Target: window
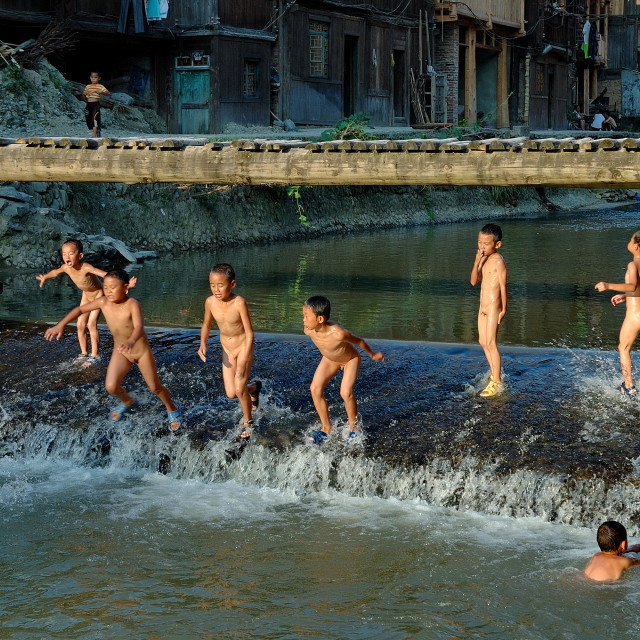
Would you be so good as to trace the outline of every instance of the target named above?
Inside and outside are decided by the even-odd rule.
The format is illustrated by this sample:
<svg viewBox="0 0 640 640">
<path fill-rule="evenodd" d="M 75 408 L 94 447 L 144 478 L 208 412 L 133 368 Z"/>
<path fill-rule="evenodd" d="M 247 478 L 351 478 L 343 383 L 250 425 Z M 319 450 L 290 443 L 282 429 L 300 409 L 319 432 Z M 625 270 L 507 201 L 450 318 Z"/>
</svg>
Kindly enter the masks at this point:
<svg viewBox="0 0 640 640">
<path fill-rule="evenodd" d="M 536 95 L 545 95 L 545 66 L 541 64 L 535 63 L 535 78 L 534 91 Z"/>
<path fill-rule="evenodd" d="M 259 62 L 255 60 L 245 60 L 244 63 L 243 90 L 243 96 L 246 98 L 258 98 L 258 76 Z"/>
<path fill-rule="evenodd" d="M 311 77 L 324 78 L 328 78 L 328 55 L 329 49 L 328 45 L 329 29 L 329 24 L 321 22 L 309 22 L 309 63 L 310 61 L 309 74 Z"/>
</svg>

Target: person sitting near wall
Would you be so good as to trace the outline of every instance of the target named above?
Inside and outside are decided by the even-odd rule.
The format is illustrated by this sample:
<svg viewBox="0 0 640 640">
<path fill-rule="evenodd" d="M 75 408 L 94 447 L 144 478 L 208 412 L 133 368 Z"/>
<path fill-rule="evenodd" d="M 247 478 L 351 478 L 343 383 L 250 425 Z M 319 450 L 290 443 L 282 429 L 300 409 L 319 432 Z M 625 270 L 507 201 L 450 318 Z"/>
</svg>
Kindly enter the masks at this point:
<svg viewBox="0 0 640 640">
<path fill-rule="evenodd" d="M 609 111 L 605 111 L 605 119 L 602 126 L 602 130 L 612 131 L 617 130 L 618 124 Z"/>
<path fill-rule="evenodd" d="M 591 125 L 591 130 L 601 131 L 603 127 L 603 124 L 605 120 L 605 117 L 601 109 L 599 109 L 594 116 Z"/>
<path fill-rule="evenodd" d="M 574 109 L 569 115 L 570 122 L 577 128 L 585 131 L 587 127 L 584 113 L 582 111 L 581 105 L 574 105 Z"/>
</svg>

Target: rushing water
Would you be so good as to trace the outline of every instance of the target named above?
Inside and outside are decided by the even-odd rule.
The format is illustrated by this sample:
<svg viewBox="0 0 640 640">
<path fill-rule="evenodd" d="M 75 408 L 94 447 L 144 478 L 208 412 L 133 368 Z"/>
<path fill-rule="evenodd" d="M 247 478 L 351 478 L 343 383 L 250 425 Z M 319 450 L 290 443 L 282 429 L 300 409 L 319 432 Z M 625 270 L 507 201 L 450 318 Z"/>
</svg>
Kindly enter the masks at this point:
<svg viewBox="0 0 640 640">
<path fill-rule="evenodd" d="M 4 544 L 0 554 L 0 637 L 15 638 L 409 638 L 636 638 L 640 629 L 640 577 L 631 572 L 616 585 L 595 587 L 580 574 L 595 546 L 595 526 L 608 517 L 624 521 L 633 536 L 640 534 L 638 406 L 620 401 L 614 389 L 620 378 L 613 349 L 622 314 L 592 289 L 595 281 L 623 279 L 627 239 L 636 228 L 637 213 L 632 210 L 503 222 L 511 302 L 501 337 L 509 392 L 489 403 L 475 396 L 487 367 L 474 343 L 478 292 L 467 285 L 478 225 L 458 225 L 327 238 L 288 245 L 228 249 L 216 254 L 178 254 L 141 267 L 135 296 L 142 301 L 147 323 L 178 328 L 149 331 L 162 378 L 185 408 L 188 427 L 176 438 L 167 433 L 160 403 L 146 391 L 137 371 L 127 378 L 141 406 L 121 425 L 108 424 L 103 364 L 80 370 L 70 364 L 77 348 L 73 330 L 61 343 L 46 343 L 35 320 L 54 320 L 76 303 L 78 293 L 60 281 L 39 290 L 32 274 L 5 274 L 0 327 L 0 503 Z M 365 433 L 355 444 L 342 441 L 341 428 L 322 448 L 307 444 L 304 437 L 316 423 L 307 387 L 319 355 L 301 334 L 300 304 L 314 292 L 331 297 L 337 319 L 388 355 L 385 364 L 364 360 L 357 390 Z M 238 291 L 248 299 L 257 331 L 255 374 L 266 383 L 253 444 L 241 451 L 233 442 L 238 404 L 223 397 L 215 337 L 211 343 L 212 365 L 202 365 L 195 354 L 209 266 L 226 259 L 238 270 Z M 344 415 L 336 384 L 327 391 L 334 419 Z"/>
</svg>

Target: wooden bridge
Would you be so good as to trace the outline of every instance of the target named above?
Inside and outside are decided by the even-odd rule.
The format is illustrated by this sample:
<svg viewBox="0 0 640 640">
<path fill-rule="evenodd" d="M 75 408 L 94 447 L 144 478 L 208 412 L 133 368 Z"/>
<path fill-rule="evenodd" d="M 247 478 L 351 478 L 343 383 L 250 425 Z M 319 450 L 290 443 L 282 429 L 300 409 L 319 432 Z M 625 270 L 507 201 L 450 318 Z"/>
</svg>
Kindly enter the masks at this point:
<svg viewBox="0 0 640 640">
<path fill-rule="evenodd" d="M 138 139 L 33 138 L 0 138 L 0 181 L 34 181 L 250 185 L 439 185 L 640 188 L 640 138 L 608 139 L 575 138 L 534 140 L 523 138 L 461 141 L 457 139 L 355 140 L 323 142 L 263 140 L 235 140 L 231 142 L 212 142 L 204 138 Z"/>
</svg>

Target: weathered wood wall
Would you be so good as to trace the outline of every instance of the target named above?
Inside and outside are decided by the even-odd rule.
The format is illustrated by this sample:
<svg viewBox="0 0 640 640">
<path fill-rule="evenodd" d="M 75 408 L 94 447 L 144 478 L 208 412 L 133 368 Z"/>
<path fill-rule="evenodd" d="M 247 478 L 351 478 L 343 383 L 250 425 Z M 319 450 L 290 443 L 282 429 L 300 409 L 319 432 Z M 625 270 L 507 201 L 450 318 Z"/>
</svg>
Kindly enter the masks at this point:
<svg viewBox="0 0 640 640">
<path fill-rule="evenodd" d="M 204 139 L 171 140 L 47 139 L 32 138 L 27 140 L 0 139 L 0 181 L 162 183 L 269 185 L 416 185 L 601 187 L 640 188 L 640 139 L 569 139 L 561 140 L 495 139 L 470 142 L 453 139 L 389 141 L 338 141 L 322 143 L 295 141 L 240 140 L 229 143 L 209 143 Z"/>
</svg>

